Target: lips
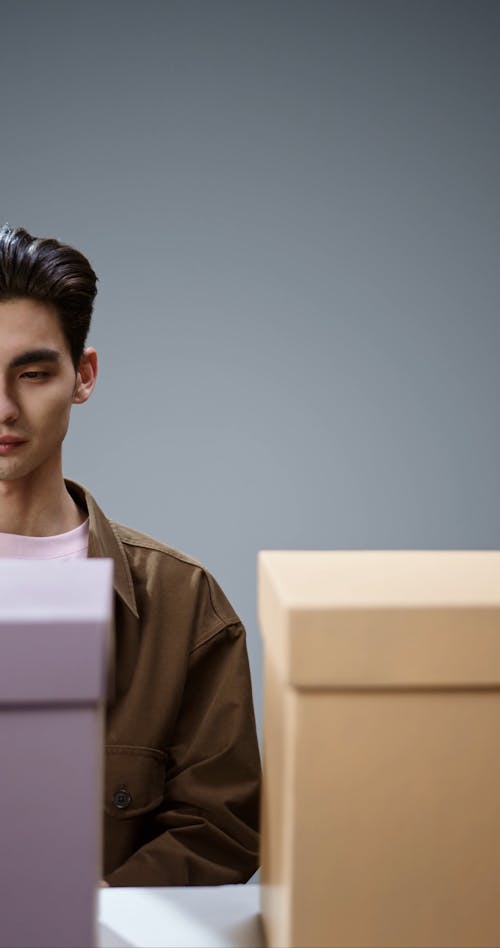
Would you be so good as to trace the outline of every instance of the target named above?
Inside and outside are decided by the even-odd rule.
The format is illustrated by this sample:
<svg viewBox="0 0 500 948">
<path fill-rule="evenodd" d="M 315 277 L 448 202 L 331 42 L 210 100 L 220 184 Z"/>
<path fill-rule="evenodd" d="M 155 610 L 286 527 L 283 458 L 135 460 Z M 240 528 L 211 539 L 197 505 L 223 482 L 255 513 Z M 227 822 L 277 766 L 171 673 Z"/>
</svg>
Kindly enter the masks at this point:
<svg viewBox="0 0 500 948">
<path fill-rule="evenodd" d="M 0 437 L 0 456 L 8 456 L 13 453 L 26 443 L 25 439 L 20 438 L 13 436 Z"/>
</svg>

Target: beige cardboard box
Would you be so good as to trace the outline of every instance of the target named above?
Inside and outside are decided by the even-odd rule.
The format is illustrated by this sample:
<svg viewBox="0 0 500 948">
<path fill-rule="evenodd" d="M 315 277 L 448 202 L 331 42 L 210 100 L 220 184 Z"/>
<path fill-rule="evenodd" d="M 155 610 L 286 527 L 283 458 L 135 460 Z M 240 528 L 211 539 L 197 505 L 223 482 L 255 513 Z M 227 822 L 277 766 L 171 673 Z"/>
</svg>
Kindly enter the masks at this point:
<svg viewBox="0 0 500 948">
<path fill-rule="evenodd" d="M 277 552 L 259 553 L 258 601 L 265 656 L 264 767 L 262 846 L 262 910 L 267 943 L 274 948 L 362 948 L 369 945 L 384 948 L 454 948 L 500 946 L 500 553 L 455 551 Z"/>
</svg>

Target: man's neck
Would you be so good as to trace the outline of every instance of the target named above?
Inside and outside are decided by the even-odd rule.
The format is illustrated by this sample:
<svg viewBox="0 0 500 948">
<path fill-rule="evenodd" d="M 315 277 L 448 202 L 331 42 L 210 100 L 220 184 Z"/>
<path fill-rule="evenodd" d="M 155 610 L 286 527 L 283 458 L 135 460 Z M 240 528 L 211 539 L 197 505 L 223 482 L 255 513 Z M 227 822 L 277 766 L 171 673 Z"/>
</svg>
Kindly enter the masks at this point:
<svg viewBox="0 0 500 948">
<path fill-rule="evenodd" d="M 65 533 L 79 526 L 85 520 L 85 514 L 76 504 L 68 492 L 62 476 L 45 487 L 43 491 L 33 489 L 33 485 L 23 482 L 0 482 L 0 532 L 28 536 L 51 536 Z"/>
</svg>

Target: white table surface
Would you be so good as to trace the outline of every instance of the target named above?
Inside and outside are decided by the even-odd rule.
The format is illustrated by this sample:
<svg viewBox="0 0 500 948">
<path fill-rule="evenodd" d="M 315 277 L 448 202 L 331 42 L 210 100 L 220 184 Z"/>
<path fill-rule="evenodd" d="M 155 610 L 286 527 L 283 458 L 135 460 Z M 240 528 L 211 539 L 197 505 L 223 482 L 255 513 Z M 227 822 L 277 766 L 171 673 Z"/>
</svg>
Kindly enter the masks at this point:
<svg viewBox="0 0 500 948">
<path fill-rule="evenodd" d="M 259 909 L 259 884 L 204 887 L 130 888 L 119 887 L 100 890 L 98 908 L 99 927 L 98 948 L 265 948 Z"/>
</svg>

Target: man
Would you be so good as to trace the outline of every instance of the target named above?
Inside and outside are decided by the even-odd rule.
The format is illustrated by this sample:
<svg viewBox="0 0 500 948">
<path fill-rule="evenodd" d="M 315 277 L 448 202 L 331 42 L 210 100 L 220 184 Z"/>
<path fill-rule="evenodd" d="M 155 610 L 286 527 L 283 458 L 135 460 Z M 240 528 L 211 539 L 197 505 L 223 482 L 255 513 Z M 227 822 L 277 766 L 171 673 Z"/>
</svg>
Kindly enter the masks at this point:
<svg viewBox="0 0 500 948">
<path fill-rule="evenodd" d="M 83 254 L 53 239 L 35 238 L 22 229 L 0 228 L 0 556 L 67 558 L 75 556 L 110 557 L 114 560 L 115 614 L 114 668 L 110 669 L 107 713 L 104 818 L 104 881 L 111 886 L 214 884 L 245 882 L 257 868 L 259 763 L 244 631 L 240 621 L 214 579 L 197 562 L 157 541 L 108 520 L 85 488 L 62 478 L 62 447 L 73 404 L 84 404 L 94 389 L 97 371 L 96 350 L 85 346 L 96 290 L 96 275 Z"/>
</svg>

